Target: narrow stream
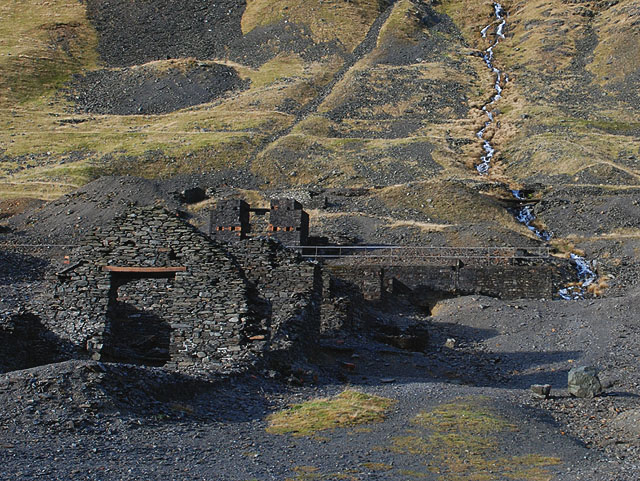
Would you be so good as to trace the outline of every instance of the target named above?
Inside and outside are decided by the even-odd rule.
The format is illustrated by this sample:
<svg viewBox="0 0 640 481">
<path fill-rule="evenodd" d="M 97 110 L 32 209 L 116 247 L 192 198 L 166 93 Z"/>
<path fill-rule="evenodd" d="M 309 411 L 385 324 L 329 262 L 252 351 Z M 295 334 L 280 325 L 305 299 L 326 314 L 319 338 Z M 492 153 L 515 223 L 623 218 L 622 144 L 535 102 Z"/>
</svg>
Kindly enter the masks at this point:
<svg viewBox="0 0 640 481">
<path fill-rule="evenodd" d="M 539 238 L 545 241 L 549 241 L 552 237 L 553 233 L 548 231 L 541 230 L 534 226 L 533 224 L 536 219 L 533 212 L 534 204 L 530 203 L 523 203 L 519 208 L 514 211 L 514 215 L 519 222 L 523 224 Z M 515 198 L 521 201 L 526 202 L 526 199 L 521 190 L 512 190 L 511 192 Z"/>
<path fill-rule="evenodd" d="M 502 82 L 508 82 L 508 76 L 494 65 L 494 49 L 505 36 L 504 31 L 506 24 L 507 13 L 499 2 L 493 2 L 495 20 L 481 30 L 482 37 L 486 38 L 488 33 L 492 26 L 496 25 L 494 34 L 495 42 L 483 52 L 483 58 L 487 66 L 495 75 L 494 89 L 495 93 L 488 102 L 482 108 L 488 118 L 482 129 L 477 132 L 476 136 L 483 141 L 483 148 L 485 153 L 481 158 L 481 162 L 475 167 L 481 176 L 488 174 L 495 151 L 491 143 L 484 138 L 487 129 L 495 120 L 494 112 L 490 108 L 493 104 L 502 98 Z M 576 266 L 578 281 L 560 290 L 558 294 L 562 299 L 571 300 L 584 299 L 587 288 L 597 280 L 597 275 L 594 271 L 595 265 L 584 258 L 575 254 L 570 254 L 571 260 Z M 553 232 L 542 230 L 533 225 L 536 219 L 533 211 L 534 203 L 527 203 L 523 192 L 519 190 L 511 190 L 512 195 L 520 202 L 520 207 L 513 212 L 517 220 L 524 225 L 540 239 L 546 242 L 552 238 Z"/>
<path fill-rule="evenodd" d="M 595 261 L 589 262 L 585 258 L 572 253 L 570 254 L 572 262 L 575 264 L 578 277 L 578 281 L 575 285 L 571 285 L 561 289 L 558 293 L 560 297 L 566 300 L 584 299 L 587 288 L 597 280 L 598 276 L 593 270 Z"/>
<path fill-rule="evenodd" d="M 486 114 L 488 119 L 484 124 L 483 128 L 476 133 L 476 136 L 483 141 L 483 148 L 485 152 L 476 168 L 480 174 L 485 175 L 488 173 L 492 159 L 495 154 L 495 150 L 489 141 L 483 138 L 487 129 L 494 122 L 494 114 L 489 108 L 502 97 L 502 84 L 503 76 L 501 71 L 493 64 L 494 54 L 493 49 L 498 45 L 501 39 L 504 39 L 504 28 L 506 24 L 506 13 L 500 3 L 494 3 L 495 18 L 499 21 L 495 31 L 495 42 L 483 52 L 483 58 L 487 66 L 495 75 L 494 89 L 495 93 L 488 102 L 481 108 Z M 494 21 L 481 30 L 482 38 L 486 38 L 488 30 L 496 23 Z"/>
</svg>

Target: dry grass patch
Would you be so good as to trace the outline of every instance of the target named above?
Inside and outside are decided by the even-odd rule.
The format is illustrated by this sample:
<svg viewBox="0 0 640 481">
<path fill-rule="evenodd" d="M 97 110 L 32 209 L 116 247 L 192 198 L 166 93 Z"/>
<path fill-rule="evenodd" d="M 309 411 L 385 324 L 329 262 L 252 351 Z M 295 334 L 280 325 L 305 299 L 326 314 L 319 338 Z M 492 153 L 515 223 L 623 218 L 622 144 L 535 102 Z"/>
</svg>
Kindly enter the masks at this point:
<svg viewBox="0 0 640 481">
<path fill-rule="evenodd" d="M 455 226 L 448 224 L 444 224 L 428 223 L 416 221 L 412 221 L 392 220 L 387 226 L 392 229 L 397 228 L 404 228 L 409 227 L 418 229 L 423 232 L 441 232 L 445 230 Z"/>
<path fill-rule="evenodd" d="M 386 463 L 378 462 L 366 462 L 362 464 L 362 466 L 372 471 L 389 471 L 393 469 L 393 466 Z"/>
<path fill-rule="evenodd" d="M 491 399 L 482 398 L 461 398 L 421 413 L 414 419 L 413 424 L 421 429 L 410 430 L 407 435 L 394 438 L 390 449 L 398 453 L 424 457 L 429 471 L 440 475 L 439 479 L 450 481 L 467 480 L 490 481 L 506 479 L 526 481 L 551 481 L 552 475 L 547 468 L 561 463 L 560 459 L 535 453 L 519 456 L 495 457 L 495 453 L 501 442 L 503 435 L 517 430 L 515 426 L 493 409 L 490 405 Z"/>
<path fill-rule="evenodd" d="M 40 98 L 58 87 L 74 73 L 96 65 L 98 61 L 97 46 L 97 36 L 86 17 L 85 6 L 80 2 L 69 0 L 9 0 L 0 3 L 0 85 L 0 108 Z"/>
<path fill-rule="evenodd" d="M 640 69 L 640 32 L 637 26 L 637 10 L 640 2 L 634 1 L 620 2 L 596 16 L 594 28 L 598 32 L 599 42 L 595 49 L 592 63 L 587 66 L 588 71 L 596 75 L 596 81 L 601 84 L 623 81 L 627 77 Z"/>
<path fill-rule="evenodd" d="M 442 0 L 436 8 L 440 11 L 450 16 L 461 31 L 467 40 L 479 42 L 481 37 L 480 31 L 489 21 L 488 16 L 493 10 L 493 2 L 490 0 L 484 0 L 471 2 L 464 0 Z"/>
<path fill-rule="evenodd" d="M 251 88 L 261 88 L 284 78 L 299 77 L 304 75 L 305 71 L 303 60 L 297 55 L 289 54 L 281 54 L 270 60 L 264 64 L 258 69 L 251 69 L 247 68 L 243 69 L 237 68 L 238 72 L 242 77 L 251 79 Z"/>
<path fill-rule="evenodd" d="M 358 470 L 352 469 L 340 472 L 336 472 L 325 474 L 321 473 L 318 468 L 311 466 L 297 466 L 292 469 L 296 476 L 292 478 L 285 478 L 285 481 L 310 481 L 314 480 L 323 481 L 357 481 L 363 478 L 358 476 L 359 472 Z"/>
<path fill-rule="evenodd" d="M 336 40 L 342 43 L 347 51 L 352 51 L 364 38 L 369 29 L 382 10 L 380 0 L 354 0 L 346 2 L 342 0 L 307 0 L 303 2 L 292 0 L 248 0 L 241 24 L 244 35 L 259 26 L 266 26 L 284 20 L 300 25 L 306 25 L 310 30 L 315 42 L 328 42 Z"/>
<path fill-rule="evenodd" d="M 475 435 L 487 434 L 503 430 L 515 430 L 515 426 L 508 422 L 489 407 L 487 398 L 477 400 L 465 399 L 441 405 L 428 412 L 421 412 L 413 421 L 419 426 L 449 433 L 462 431 Z"/>
<path fill-rule="evenodd" d="M 418 17 L 412 14 L 415 8 L 411 0 L 400 0 L 394 7 L 391 14 L 381 29 L 378 37 L 377 46 L 379 47 L 393 40 L 401 40 L 409 42 L 413 40 L 416 34 L 423 29 Z"/>
<path fill-rule="evenodd" d="M 390 208 L 410 208 L 421 212 L 438 224 L 451 224 L 487 222 L 500 225 L 509 229 L 515 229 L 517 224 L 512 215 L 506 211 L 495 199 L 481 195 L 474 191 L 471 184 L 467 185 L 454 179 L 439 179 L 411 184 L 393 186 L 378 190 L 373 193 Z"/>
<path fill-rule="evenodd" d="M 308 436 L 320 431 L 349 426 L 382 421 L 387 411 L 395 401 L 390 399 L 351 390 L 347 390 L 338 395 L 330 398 L 321 398 L 294 405 L 282 411 L 269 415 L 267 419 L 268 423 L 267 432 L 274 434 L 291 434 L 295 436 Z"/>
</svg>

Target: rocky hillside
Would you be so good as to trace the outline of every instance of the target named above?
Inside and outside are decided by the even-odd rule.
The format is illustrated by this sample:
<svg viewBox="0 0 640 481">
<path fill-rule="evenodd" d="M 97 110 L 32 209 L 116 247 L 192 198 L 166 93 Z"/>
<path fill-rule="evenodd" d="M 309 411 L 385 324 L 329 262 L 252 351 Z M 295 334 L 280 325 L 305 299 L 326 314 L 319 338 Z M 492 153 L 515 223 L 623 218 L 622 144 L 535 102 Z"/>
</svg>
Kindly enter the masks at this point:
<svg viewBox="0 0 640 481">
<path fill-rule="evenodd" d="M 640 171 L 639 81 L 640 1 L 536 0 L 504 2 L 504 38 L 493 48 L 494 64 L 502 73 L 502 98 L 490 107 L 495 117 L 480 140 L 476 134 L 487 119 L 482 109 L 494 94 L 494 73 L 488 69 L 482 53 L 494 42 L 498 22 L 492 1 L 434 0 L 223 0 L 217 1 L 121 0 L 17 0 L 0 6 L 0 198 L 6 215 L 21 197 L 52 200 L 104 175 L 132 175 L 170 181 L 170 185 L 208 187 L 212 199 L 190 208 L 194 216 L 217 198 L 242 195 L 258 205 L 276 193 L 292 195 L 312 207 L 312 229 L 335 240 L 466 245 L 538 244 L 541 239 L 512 215 L 519 204 L 510 190 L 521 189 L 535 206 L 536 225 L 554 232 L 552 242 L 560 253 L 585 251 L 590 258 L 599 258 L 603 273 L 630 280 L 640 244 L 637 201 Z M 63 219 L 83 195 L 64 198 L 29 217 L 31 223 L 59 216 L 55 222 L 75 226 Z M 489 141 L 496 151 L 488 175 L 479 175 L 475 168 L 483 152 L 483 141 Z M 480 32 L 491 24 L 485 39 Z M 313 202 L 327 196 L 328 203 Z"/>
</svg>

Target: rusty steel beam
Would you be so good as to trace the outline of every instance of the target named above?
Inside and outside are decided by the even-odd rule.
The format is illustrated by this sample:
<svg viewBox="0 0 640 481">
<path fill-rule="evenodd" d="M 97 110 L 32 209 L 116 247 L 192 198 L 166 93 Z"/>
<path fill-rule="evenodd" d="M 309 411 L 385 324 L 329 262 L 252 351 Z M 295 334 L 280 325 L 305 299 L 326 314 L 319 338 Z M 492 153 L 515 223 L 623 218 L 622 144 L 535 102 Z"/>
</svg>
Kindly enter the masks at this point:
<svg viewBox="0 0 640 481">
<path fill-rule="evenodd" d="M 183 272 L 187 270 L 187 268 L 183 266 L 169 267 L 150 267 L 138 266 L 134 267 L 114 266 L 103 266 L 102 269 L 103 271 L 119 273 L 130 273 L 145 274 L 168 273 Z"/>
</svg>

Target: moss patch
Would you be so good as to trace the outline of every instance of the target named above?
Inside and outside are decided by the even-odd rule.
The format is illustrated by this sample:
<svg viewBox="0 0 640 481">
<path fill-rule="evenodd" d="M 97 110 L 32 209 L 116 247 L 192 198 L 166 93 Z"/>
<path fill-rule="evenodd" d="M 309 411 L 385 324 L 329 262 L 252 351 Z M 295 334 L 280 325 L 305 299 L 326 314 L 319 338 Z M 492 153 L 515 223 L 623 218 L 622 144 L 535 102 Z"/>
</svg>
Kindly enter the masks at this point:
<svg viewBox="0 0 640 481">
<path fill-rule="evenodd" d="M 441 405 L 431 410 L 420 413 L 413 421 L 414 429 L 408 430 L 405 435 L 394 438 L 390 450 L 399 453 L 422 457 L 427 467 L 428 472 L 440 474 L 439 479 L 450 481 L 465 480 L 478 480 L 487 481 L 505 479 L 532 481 L 547 481 L 552 479 L 552 473 L 546 468 L 561 463 L 559 458 L 535 453 L 519 456 L 511 456 L 499 457 L 495 454 L 501 444 L 502 437 L 507 433 L 517 431 L 516 427 L 492 408 L 489 399 L 481 398 L 462 398 L 452 402 Z M 420 477 L 421 472 L 415 472 L 411 477 Z"/>
<path fill-rule="evenodd" d="M 297 436 L 311 435 L 319 431 L 380 421 L 384 419 L 386 412 L 394 402 L 393 400 L 351 390 L 347 390 L 334 397 L 317 399 L 294 405 L 282 411 L 269 415 L 267 432 L 274 434 L 291 434 Z"/>
</svg>

